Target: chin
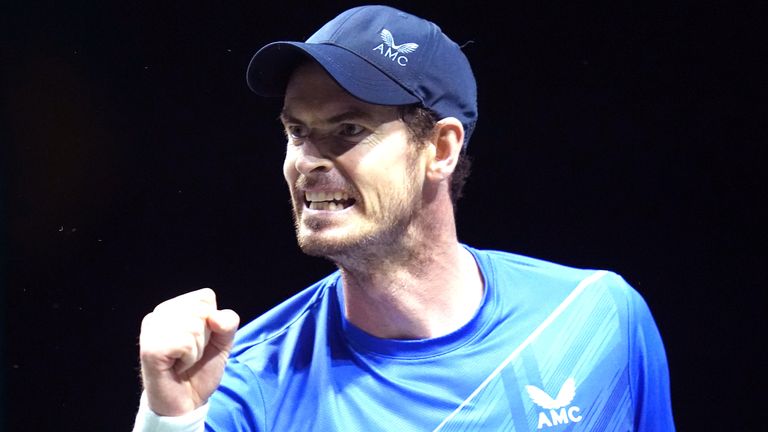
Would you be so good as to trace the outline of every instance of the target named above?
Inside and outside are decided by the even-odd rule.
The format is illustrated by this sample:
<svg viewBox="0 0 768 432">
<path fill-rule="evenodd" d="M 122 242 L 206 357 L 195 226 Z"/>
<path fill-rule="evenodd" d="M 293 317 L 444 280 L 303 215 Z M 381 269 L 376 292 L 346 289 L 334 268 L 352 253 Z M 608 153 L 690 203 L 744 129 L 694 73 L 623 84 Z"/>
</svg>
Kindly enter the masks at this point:
<svg viewBox="0 0 768 432">
<path fill-rule="evenodd" d="M 360 246 L 353 242 L 337 239 L 319 239 L 317 235 L 299 235 L 297 239 L 300 248 L 306 255 L 322 257 L 332 259 L 335 257 L 342 256 L 347 254 L 354 250 Z"/>
<path fill-rule="evenodd" d="M 375 247 L 385 231 L 379 227 L 368 224 L 357 224 L 350 221 L 344 225 L 326 225 L 314 223 L 308 225 L 303 223 L 296 227 L 296 235 L 299 246 L 304 253 L 313 256 L 325 257 L 332 260 L 343 257 L 356 255 L 371 247 Z"/>
<path fill-rule="evenodd" d="M 379 226 L 368 229 L 348 230 L 333 230 L 336 232 L 320 232 L 307 229 L 297 230 L 297 238 L 300 249 L 306 254 L 312 256 L 324 257 L 338 264 L 379 256 L 388 251 L 398 243 L 398 239 L 402 238 L 405 230 L 400 226 L 388 226 L 386 230 Z"/>
<path fill-rule="evenodd" d="M 322 218 L 307 218 L 299 215 L 295 225 L 298 244 L 301 250 L 308 255 L 329 258 L 342 255 L 358 249 L 364 241 L 365 237 L 362 227 L 358 226 L 357 221 L 347 220 L 342 224 Z"/>
<path fill-rule="evenodd" d="M 382 218 L 362 218 L 354 213 L 345 215 L 342 220 L 335 220 L 324 217 L 308 217 L 300 212 L 294 211 L 294 221 L 298 245 L 305 254 L 313 256 L 324 257 L 337 263 L 351 259 L 376 256 L 391 250 L 406 234 L 413 212 L 402 211 L 397 213 L 399 217 L 389 220 Z"/>
</svg>

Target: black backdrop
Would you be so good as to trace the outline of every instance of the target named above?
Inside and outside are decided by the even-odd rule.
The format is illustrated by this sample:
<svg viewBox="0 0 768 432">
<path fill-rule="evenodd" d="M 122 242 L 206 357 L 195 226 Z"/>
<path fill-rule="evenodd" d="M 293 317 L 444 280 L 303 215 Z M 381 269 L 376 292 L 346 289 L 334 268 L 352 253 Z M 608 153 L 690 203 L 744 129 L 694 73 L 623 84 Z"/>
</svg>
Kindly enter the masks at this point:
<svg viewBox="0 0 768 432">
<path fill-rule="evenodd" d="M 332 269 L 329 263 L 301 255 L 293 239 L 287 195 L 281 176 L 282 136 L 276 118 L 280 101 L 259 99 L 248 91 L 243 78 L 249 57 L 264 43 L 279 39 L 303 39 L 350 3 L 244 2 L 72 2 L 4 7 L 2 33 L 2 154 L 5 239 L 4 419 L 9 430 L 128 430 L 139 395 L 136 343 L 140 318 L 161 300 L 203 286 L 215 287 L 223 307 L 233 307 L 248 321 Z M 758 242 L 763 233 L 755 203 L 766 195 L 760 173 L 765 115 L 757 29 L 764 24 L 765 7 L 704 7 L 693 1 L 654 6 L 636 2 L 537 2 L 488 7 L 476 2 L 389 2 L 432 19 L 464 47 L 478 78 L 480 118 L 470 149 L 475 166 L 458 213 L 460 240 L 478 247 L 502 249 L 576 266 L 617 270 L 641 292 L 651 307 L 667 346 L 676 419 L 680 430 L 749 430 L 760 410 L 765 366 L 763 316 L 765 309 L 765 261 Z"/>
</svg>

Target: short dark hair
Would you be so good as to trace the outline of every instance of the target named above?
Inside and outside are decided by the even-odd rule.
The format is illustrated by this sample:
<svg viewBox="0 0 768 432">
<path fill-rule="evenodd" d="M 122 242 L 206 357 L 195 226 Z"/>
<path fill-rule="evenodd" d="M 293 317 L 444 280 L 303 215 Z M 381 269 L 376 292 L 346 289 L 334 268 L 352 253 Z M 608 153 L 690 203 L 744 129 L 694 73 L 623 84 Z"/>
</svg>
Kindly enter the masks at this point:
<svg viewBox="0 0 768 432">
<path fill-rule="evenodd" d="M 438 118 L 437 114 L 432 111 L 418 104 L 413 105 L 405 105 L 399 107 L 399 115 L 401 119 L 405 124 L 412 140 L 419 145 L 425 142 L 429 139 L 435 128 Z M 454 210 L 456 210 L 458 200 L 463 196 L 463 189 L 471 170 L 471 161 L 465 150 L 466 146 L 461 151 L 454 171 L 451 176 L 450 191 L 450 195 Z"/>
</svg>

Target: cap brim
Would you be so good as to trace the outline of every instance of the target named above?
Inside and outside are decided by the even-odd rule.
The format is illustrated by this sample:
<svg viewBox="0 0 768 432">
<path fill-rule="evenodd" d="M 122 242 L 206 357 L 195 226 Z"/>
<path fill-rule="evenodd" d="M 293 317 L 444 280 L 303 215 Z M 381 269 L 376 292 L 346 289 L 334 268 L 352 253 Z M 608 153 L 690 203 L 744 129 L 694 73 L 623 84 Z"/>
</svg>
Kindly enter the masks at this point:
<svg viewBox="0 0 768 432">
<path fill-rule="evenodd" d="M 365 102 L 382 105 L 406 105 L 420 102 L 419 98 L 410 93 L 380 70 L 362 58 L 343 48 L 327 44 L 312 44 L 297 42 L 274 42 L 260 49 L 252 58 L 247 69 L 247 82 L 250 89 L 261 96 L 283 96 L 291 73 L 307 56 L 320 64 L 339 85 L 352 95 Z"/>
</svg>

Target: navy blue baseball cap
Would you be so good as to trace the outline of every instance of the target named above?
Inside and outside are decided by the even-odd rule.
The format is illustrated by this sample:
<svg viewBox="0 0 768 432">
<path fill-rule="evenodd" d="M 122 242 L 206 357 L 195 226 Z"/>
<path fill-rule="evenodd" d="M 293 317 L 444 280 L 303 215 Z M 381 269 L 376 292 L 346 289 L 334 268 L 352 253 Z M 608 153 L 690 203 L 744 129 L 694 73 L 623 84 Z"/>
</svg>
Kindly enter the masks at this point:
<svg viewBox="0 0 768 432">
<path fill-rule="evenodd" d="M 369 5 L 346 10 L 327 23 L 304 42 L 284 41 L 270 43 L 259 50 L 250 61 L 247 72 L 247 82 L 251 90 L 262 96 L 282 96 L 293 69 L 309 57 L 319 63 L 339 85 L 352 95 L 365 102 L 381 105 L 400 105 L 419 104 L 435 112 L 439 118 L 455 117 L 464 125 L 466 145 L 477 121 L 477 93 L 475 79 L 468 60 L 458 45 L 443 33 L 435 23 L 387 6 Z"/>
</svg>

